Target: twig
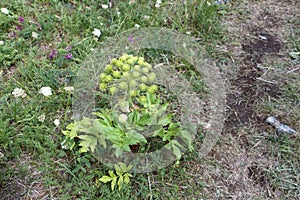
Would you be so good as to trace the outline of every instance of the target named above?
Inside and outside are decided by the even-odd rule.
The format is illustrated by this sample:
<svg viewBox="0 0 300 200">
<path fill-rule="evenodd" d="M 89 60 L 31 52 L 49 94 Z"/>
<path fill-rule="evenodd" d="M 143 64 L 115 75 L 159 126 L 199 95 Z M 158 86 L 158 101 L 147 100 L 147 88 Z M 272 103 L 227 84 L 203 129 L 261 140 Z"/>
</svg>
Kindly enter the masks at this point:
<svg viewBox="0 0 300 200">
<path fill-rule="evenodd" d="M 150 200 L 154 199 L 153 198 L 152 191 L 152 183 L 151 185 L 150 175 L 148 167 L 148 158 L 146 158 L 147 170 L 147 175 L 149 188 L 150 194 Z"/>
<path fill-rule="evenodd" d="M 260 77 L 259 77 L 255 79 L 268 83 L 277 85 L 276 84 L 278 83 L 275 81 L 271 81 L 265 80 Z"/>
<path fill-rule="evenodd" d="M 296 68 L 291 70 L 285 73 L 288 74 L 294 72 L 300 69 L 300 67 L 298 67 Z"/>
</svg>

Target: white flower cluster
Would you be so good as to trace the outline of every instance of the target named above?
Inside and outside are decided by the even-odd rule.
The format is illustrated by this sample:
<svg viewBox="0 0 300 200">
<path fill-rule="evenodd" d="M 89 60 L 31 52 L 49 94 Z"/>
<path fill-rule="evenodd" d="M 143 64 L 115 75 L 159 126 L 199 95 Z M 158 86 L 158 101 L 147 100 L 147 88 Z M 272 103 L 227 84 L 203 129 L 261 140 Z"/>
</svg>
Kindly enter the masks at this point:
<svg viewBox="0 0 300 200">
<path fill-rule="evenodd" d="M 159 5 L 163 2 L 161 0 L 157 0 L 155 4 L 155 7 L 158 8 L 161 6 Z"/>
<path fill-rule="evenodd" d="M 13 96 L 18 97 L 25 98 L 27 95 L 23 89 L 19 88 L 15 88 L 12 93 L 12 95 L 15 95 Z"/>
</svg>

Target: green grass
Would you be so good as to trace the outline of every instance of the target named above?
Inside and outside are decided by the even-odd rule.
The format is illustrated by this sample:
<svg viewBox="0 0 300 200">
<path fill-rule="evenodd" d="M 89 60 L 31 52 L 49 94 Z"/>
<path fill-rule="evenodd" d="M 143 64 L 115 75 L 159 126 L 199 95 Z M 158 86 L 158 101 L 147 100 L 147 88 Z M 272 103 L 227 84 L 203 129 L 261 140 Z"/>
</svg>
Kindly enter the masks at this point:
<svg viewBox="0 0 300 200">
<path fill-rule="evenodd" d="M 140 1 L 129 5 L 127 1 L 115 1 L 112 8 L 102 9 L 101 5 L 108 1 L 67 1 L 45 0 L 28 2 L 18 1 L 5 1 L 0 4 L 9 10 L 9 16 L 0 12 L 0 40 L 4 41 L 4 45 L 0 46 L 1 72 L 0 99 L 1 103 L 0 140 L 0 150 L 3 156 L 0 160 L 1 171 L 0 186 L 3 190 L 0 194 L 4 199 L 17 198 L 43 198 L 37 194 L 59 199 L 148 199 L 151 195 L 155 198 L 175 198 L 182 181 L 186 179 L 186 173 L 180 168 L 171 167 L 156 174 L 145 175 L 141 174 L 136 174 L 129 186 L 124 187 L 120 192 L 111 190 L 108 184 L 95 185 L 96 180 L 107 173 L 108 169 L 89 154 L 79 154 L 76 149 L 69 151 L 63 150 L 60 145 L 63 140 L 62 130 L 71 120 L 71 108 L 72 98 L 63 88 L 74 84 L 78 70 L 93 48 L 97 48 L 107 37 L 111 37 L 126 30 L 134 28 L 136 23 L 143 27 L 165 27 L 183 33 L 189 32 L 202 43 L 212 47 L 215 41 L 222 42 L 222 30 L 218 21 L 221 16 L 216 6 L 208 6 L 198 1 L 189 1 L 185 5 L 181 1 L 163 2 L 160 8 L 155 8 L 154 4 L 149 6 L 149 1 Z M 150 62 L 164 62 L 160 54 L 154 51 L 148 51 L 147 55 Z M 45 97 L 37 91 L 44 86 L 52 87 L 53 96 Z M 14 97 L 11 93 L 17 87 L 23 89 L 27 94 L 26 98 Z M 189 69 L 181 69 L 186 71 L 191 80 L 200 81 L 200 76 L 195 74 Z M 92 33 L 95 27 L 101 30 L 101 35 L 98 40 Z M 152 179 L 157 187 L 150 192 L 148 178 Z M 57 52 L 53 59 L 48 58 L 54 48 Z M 64 57 L 69 51 L 74 56 L 71 60 Z M 60 119 L 60 124 L 57 128 L 53 123 L 55 119 Z M 42 123 L 38 117 L 45 114 L 45 119 Z M 32 32 L 39 33 L 37 38 L 32 38 Z M 19 17 L 24 17 L 24 23 L 18 21 Z M 160 196 L 162 190 L 166 191 L 164 197 Z M 170 184 L 165 184 L 168 180 L 174 178 Z M 66 50 L 67 46 L 72 46 L 72 50 Z M 15 30 L 18 25 L 23 30 Z M 179 61 L 173 60 L 174 65 Z"/>
</svg>

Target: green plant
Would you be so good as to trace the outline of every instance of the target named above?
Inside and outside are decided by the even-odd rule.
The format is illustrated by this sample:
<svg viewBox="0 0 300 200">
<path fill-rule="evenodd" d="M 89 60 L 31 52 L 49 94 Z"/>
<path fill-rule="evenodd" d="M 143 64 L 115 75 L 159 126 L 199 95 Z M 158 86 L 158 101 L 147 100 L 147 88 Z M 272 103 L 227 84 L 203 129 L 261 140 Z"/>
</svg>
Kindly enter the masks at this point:
<svg viewBox="0 0 300 200">
<path fill-rule="evenodd" d="M 129 165 L 127 168 L 126 164 L 122 163 L 114 164 L 116 175 L 113 171 L 109 170 L 109 176 L 104 175 L 99 179 L 96 182 L 96 184 L 100 184 L 98 182 L 100 181 L 104 183 L 111 182 L 111 189 L 114 190 L 116 183 L 118 186 L 119 191 L 121 190 L 122 186 L 124 183 L 127 184 L 130 182 L 130 177 L 134 177 L 129 173 L 132 168 L 132 165 Z"/>
<path fill-rule="evenodd" d="M 154 84 L 157 75 L 152 71 L 152 66 L 141 57 L 124 54 L 118 59 L 112 59 L 112 63 L 105 67 L 104 72 L 99 75 L 100 80 L 99 89 L 104 93 L 110 94 L 112 99 L 117 99 L 110 109 L 103 108 L 93 114 L 98 118 L 92 119 L 85 117 L 81 120 L 70 124 L 61 132 L 65 135 L 65 139 L 62 144 L 64 148 L 71 149 L 76 145 L 75 138 L 79 138 L 80 153 L 89 152 L 97 154 L 98 144 L 101 148 L 108 149 L 113 149 L 114 156 L 120 157 L 124 151 L 127 152 L 133 151 L 132 147 L 137 145 L 139 152 L 146 152 L 150 150 L 151 145 L 153 150 L 159 144 L 166 144 L 166 148 L 171 150 L 176 157 L 178 163 L 185 147 L 173 138 L 179 135 L 191 151 L 192 147 L 192 137 L 188 131 L 183 130 L 179 122 L 174 122 L 172 113 L 168 109 L 169 104 L 167 102 L 163 103 L 158 94 L 159 90 L 158 85 Z M 110 176 L 112 183 L 112 189 L 114 184 L 114 174 L 110 171 Z M 149 139 L 154 137 L 154 141 Z"/>
</svg>

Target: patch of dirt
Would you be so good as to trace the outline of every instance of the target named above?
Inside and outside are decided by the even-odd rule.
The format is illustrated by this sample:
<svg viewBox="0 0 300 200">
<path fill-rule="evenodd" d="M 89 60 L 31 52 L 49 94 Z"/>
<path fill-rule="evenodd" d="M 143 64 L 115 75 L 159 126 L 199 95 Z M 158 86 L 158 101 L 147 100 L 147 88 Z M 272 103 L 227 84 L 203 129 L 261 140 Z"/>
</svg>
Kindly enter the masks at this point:
<svg viewBox="0 0 300 200">
<path fill-rule="evenodd" d="M 277 158 L 269 155 L 270 145 L 267 138 L 273 133 L 265 122 L 266 117 L 274 113 L 269 113 L 267 109 L 261 109 L 262 104 L 276 100 L 281 94 L 280 88 L 289 82 L 286 73 L 297 68 L 289 63 L 288 48 L 287 40 L 296 28 L 292 20 L 300 17 L 300 1 L 276 0 L 257 1 L 251 0 L 243 0 L 233 5 L 234 12 L 223 22 L 228 28 L 228 42 L 225 48 L 231 55 L 232 64 L 224 64 L 224 69 L 231 69 L 225 72 L 231 84 L 227 94 L 227 117 L 220 142 L 205 160 L 200 163 L 190 165 L 194 174 L 200 174 L 206 185 L 205 191 L 207 199 L 284 199 L 282 188 L 272 186 L 265 170 L 271 168 L 278 162 Z M 293 119 L 283 121 L 289 124 Z"/>
</svg>

